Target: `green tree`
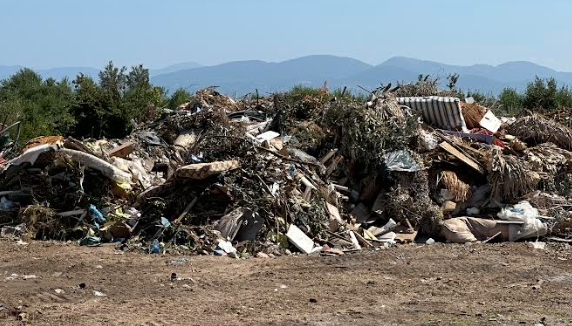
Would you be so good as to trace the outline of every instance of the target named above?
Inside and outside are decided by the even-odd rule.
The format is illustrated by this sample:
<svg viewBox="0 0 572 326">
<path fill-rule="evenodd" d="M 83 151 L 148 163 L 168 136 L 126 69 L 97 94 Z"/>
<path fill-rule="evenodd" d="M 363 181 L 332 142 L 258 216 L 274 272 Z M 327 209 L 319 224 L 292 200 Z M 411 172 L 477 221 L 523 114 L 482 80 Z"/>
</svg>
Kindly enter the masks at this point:
<svg viewBox="0 0 572 326">
<path fill-rule="evenodd" d="M 552 110 L 558 108 L 557 92 L 558 94 L 557 84 L 556 80 L 552 78 L 545 80 L 537 76 L 534 81 L 528 84 L 524 95 L 523 106 L 531 110 L 539 109 Z"/>
<path fill-rule="evenodd" d="M 448 75 L 447 80 L 448 80 L 447 87 L 449 90 L 453 91 L 456 89 L 456 85 L 459 79 L 459 74 L 455 73 Z"/>
<path fill-rule="evenodd" d="M 42 80 L 41 76 L 30 69 L 23 69 L 0 84 L 0 117 L 2 123 L 8 124 L 17 121 L 22 121 L 22 139 L 24 140 L 41 135 L 58 134 L 66 134 L 73 125 L 73 118 L 69 111 L 73 97 L 73 92 L 67 79 L 58 82 L 53 79 Z"/>
<path fill-rule="evenodd" d="M 131 68 L 130 72 L 126 77 L 126 88 L 123 101 L 126 117 L 130 120 L 139 121 L 137 122 L 147 121 L 156 117 L 157 111 L 165 100 L 164 90 L 162 88 L 151 85 L 149 79 L 149 70 L 140 65 Z"/>
<path fill-rule="evenodd" d="M 572 108 L 572 93 L 568 86 L 563 86 L 557 91 L 556 96 L 556 100 L 558 104 L 559 107 Z"/>
<path fill-rule="evenodd" d="M 104 127 L 109 113 L 105 106 L 109 103 L 104 98 L 104 92 L 91 77 L 79 74 L 73 82 L 75 94 L 71 112 L 74 116 L 76 123 L 74 127 L 73 134 L 78 137 L 101 137 L 104 133 Z"/>
<path fill-rule="evenodd" d="M 173 110 L 177 109 L 180 105 L 185 103 L 191 99 L 192 95 L 186 90 L 182 88 L 179 88 L 172 94 L 168 102 L 168 103 L 167 107 L 172 110 Z"/>
<path fill-rule="evenodd" d="M 519 111 L 523 106 L 523 96 L 514 88 L 510 88 L 508 87 L 503 89 L 499 96 L 499 103 L 503 111 L 507 114 L 513 115 L 519 112 Z"/>
</svg>

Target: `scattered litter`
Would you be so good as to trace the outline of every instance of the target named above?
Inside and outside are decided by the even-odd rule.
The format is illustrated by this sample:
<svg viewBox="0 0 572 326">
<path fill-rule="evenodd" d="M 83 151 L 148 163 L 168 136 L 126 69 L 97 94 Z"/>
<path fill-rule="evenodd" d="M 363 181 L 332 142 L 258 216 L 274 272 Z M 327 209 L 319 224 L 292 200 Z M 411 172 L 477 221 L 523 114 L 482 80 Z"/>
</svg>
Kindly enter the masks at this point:
<svg viewBox="0 0 572 326">
<path fill-rule="evenodd" d="M 0 165 L 0 236 L 24 244 L 31 240 L 72 240 L 88 247 L 112 243 L 122 250 L 138 250 L 154 254 L 165 253 L 267 258 L 297 251 L 333 255 L 415 241 L 475 242 L 537 240 L 532 246 L 541 246 L 542 241 L 569 241 L 572 237 L 572 199 L 570 177 L 572 173 L 572 129 L 562 123 L 564 114 L 535 114 L 513 118 L 501 117 L 472 98 L 463 100 L 437 90 L 421 91 L 408 83 L 395 90 L 385 87 L 374 90 L 368 99 L 349 98 L 342 100 L 322 91 L 299 97 L 281 94 L 235 100 L 211 87 L 197 91 L 192 100 L 148 123 L 141 123 L 124 139 L 76 139 L 54 135 L 29 141 L 21 152 L 11 151 Z M 177 259 L 172 265 L 187 263 Z"/>
<path fill-rule="evenodd" d="M 546 249 L 546 243 L 544 242 L 530 242 L 530 246 L 531 245 L 533 249 L 544 250 Z"/>
</svg>

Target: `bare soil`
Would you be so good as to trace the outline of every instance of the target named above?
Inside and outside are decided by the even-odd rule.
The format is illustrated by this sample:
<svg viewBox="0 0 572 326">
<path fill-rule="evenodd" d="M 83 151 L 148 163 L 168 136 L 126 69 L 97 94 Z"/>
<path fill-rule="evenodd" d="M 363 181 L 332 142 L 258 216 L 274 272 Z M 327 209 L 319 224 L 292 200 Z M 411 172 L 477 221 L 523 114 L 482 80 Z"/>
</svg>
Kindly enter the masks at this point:
<svg viewBox="0 0 572 326">
<path fill-rule="evenodd" d="M 68 243 L 34 242 L 22 246 L 12 241 L 0 241 L 0 325 L 337 325 L 572 325 L 572 251 L 565 246 L 536 249 L 525 243 L 456 245 L 435 244 L 430 246 L 408 245 L 375 252 L 365 252 L 340 256 L 313 256 L 297 255 L 266 259 L 256 258 L 241 260 L 223 257 L 152 255 L 122 252 L 110 247 L 87 248 Z M 176 273 L 177 280 L 171 281 L 171 273 Z"/>
</svg>

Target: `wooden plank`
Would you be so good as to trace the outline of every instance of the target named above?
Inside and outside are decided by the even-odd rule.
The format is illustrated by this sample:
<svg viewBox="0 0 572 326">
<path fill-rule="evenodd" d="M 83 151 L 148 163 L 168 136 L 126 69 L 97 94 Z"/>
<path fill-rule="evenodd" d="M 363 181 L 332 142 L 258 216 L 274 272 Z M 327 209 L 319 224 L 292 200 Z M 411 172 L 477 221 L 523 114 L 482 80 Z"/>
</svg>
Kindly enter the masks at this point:
<svg viewBox="0 0 572 326">
<path fill-rule="evenodd" d="M 343 159 L 343 157 L 342 156 L 338 156 L 334 158 L 333 161 L 327 169 L 325 174 L 328 176 L 332 173 L 333 173 L 335 169 L 336 169 L 338 165 Z"/>
<path fill-rule="evenodd" d="M 469 157 L 462 153 L 447 142 L 442 142 L 439 146 L 443 149 L 450 154 L 454 156 L 461 161 L 478 172 L 485 175 L 485 171 L 483 167 L 479 164 Z"/>
<path fill-rule="evenodd" d="M 337 153 L 338 149 L 333 149 L 321 159 L 320 158 L 320 163 L 323 164 L 324 164 Z"/>
<path fill-rule="evenodd" d="M 354 235 L 362 246 L 365 247 L 373 247 L 373 245 L 366 239 L 360 234 L 358 232 L 354 232 Z"/>
<path fill-rule="evenodd" d="M 113 149 L 108 152 L 108 155 L 112 157 L 116 157 L 125 158 L 134 151 L 134 146 L 133 142 L 126 142 L 126 143 L 117 147 Z"/>
<path fill-rule="evenodd" d="M 190 211 L 197 202 L 198 201 L 198 197 L 195 197 L 187 206 L 184 210 L 180 215 L 172 224 L 178 225 L 182 220 Z"/>
<path fill-rule="evenodd" d="M 416 231 L 412 232 L 414 233 L 396 233 L 396 235 L 395 240 L 396 240 L 403 243 L 407 243 L 414 242 L 418 232 Z"/>
</svg>

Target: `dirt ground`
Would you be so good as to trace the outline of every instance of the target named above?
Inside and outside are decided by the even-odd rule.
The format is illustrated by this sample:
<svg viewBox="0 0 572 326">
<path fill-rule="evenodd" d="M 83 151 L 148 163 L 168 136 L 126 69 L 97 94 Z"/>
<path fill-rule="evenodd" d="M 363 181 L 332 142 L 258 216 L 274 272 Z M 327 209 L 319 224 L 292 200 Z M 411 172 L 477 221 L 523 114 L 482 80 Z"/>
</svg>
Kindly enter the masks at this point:
<svg viewBox="0 0 572 326">
<path fill-rule="evenodd" d="M 373 252 L 366 252 L 335 257 L 298 255 L 264 259 L 256 258 L 241 260 L 223 257 L 146 255 L 137 253 L 124 253 L 111 247 L 87 248 L 68 243 L 34 242 L 24 246 L 11 241 L 0 241 L 0 325 L 329 325 L 572 325 L 572 251 L 565 247 L 550 247 L 546 250 L 534 249 L 527 244 L 409 245 Z M 171 273 L 176 273 L 177 280 L 171 281 Z"/>
</svg>

